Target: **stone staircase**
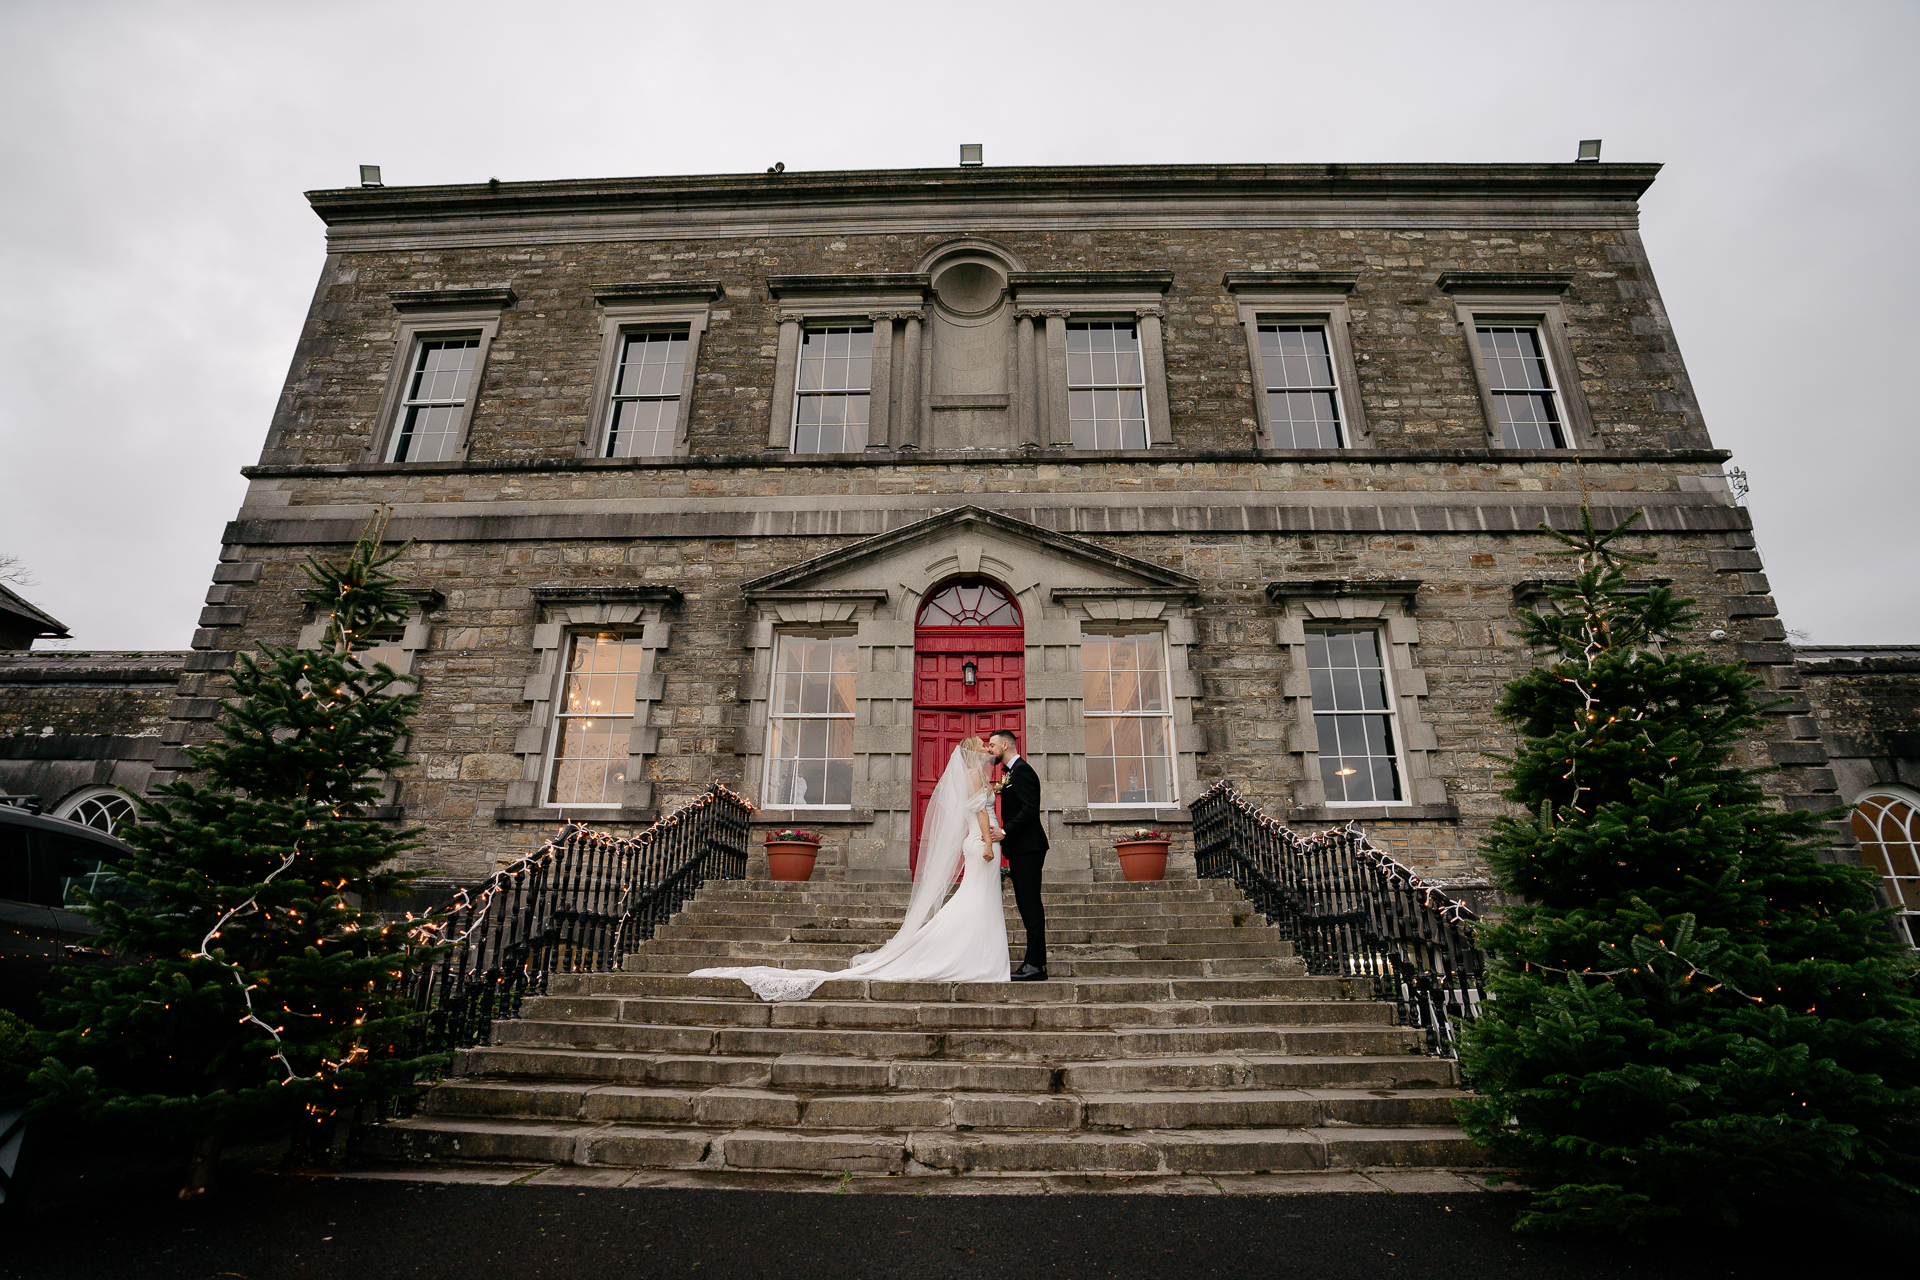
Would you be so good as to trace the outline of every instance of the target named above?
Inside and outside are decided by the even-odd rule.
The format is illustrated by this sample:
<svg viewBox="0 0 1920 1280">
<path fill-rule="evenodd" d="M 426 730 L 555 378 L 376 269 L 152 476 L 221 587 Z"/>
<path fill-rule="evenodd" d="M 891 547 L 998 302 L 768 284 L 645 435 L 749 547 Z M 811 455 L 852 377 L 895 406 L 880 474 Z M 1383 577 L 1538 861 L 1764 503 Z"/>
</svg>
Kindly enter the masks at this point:
<svg viewBox="0 0 1920 1280">
<path fill-rule="evenodd" d="M 1454 1064 L 1421 1054 L 1416 1032 L 1394 1026 L 1392 1008 L 1367 998 L 1363 979 L 1306 976 L 1291 949 L 1228 882 L 1190 881 L 1048 887 L 1050 982 L 1016 984 L 829 981 L 808 1001 L 766 1005 L 735 981 L 684 976 L 697 967 L 751 964 L 830 968 L 892 936 L 906 901 L 906 885 L 713 882 L 617 973 L 560 976 L 514 1020 L 496 1024 L 491 1045 L 461 1052 L 452 1078 L 430 1090 L 419 1116 L 363 1128 L 355 1142 L 360 1159 L 696 1170 L 879 1174 L 1212 1174 L 1475 1166 L 1481 1159 L 1453 1122 Z M 1008 892 L 1012 959 L 1024 948 Z"/>
</svg>

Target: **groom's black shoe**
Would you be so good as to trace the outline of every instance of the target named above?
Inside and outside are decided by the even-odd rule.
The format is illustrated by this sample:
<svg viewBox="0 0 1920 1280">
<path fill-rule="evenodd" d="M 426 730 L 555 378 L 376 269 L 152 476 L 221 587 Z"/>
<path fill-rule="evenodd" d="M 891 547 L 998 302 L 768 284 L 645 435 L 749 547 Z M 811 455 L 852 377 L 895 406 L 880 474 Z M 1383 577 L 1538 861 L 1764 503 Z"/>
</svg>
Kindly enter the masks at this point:
<svg viewBox="0 0 1920 1280">
<path fill-rule="evenodd" d="M 1044 967 L 1037 967 L 1030 964 L 1024 964 L 1011 975 L 1011 981 L 1046 981 L 1049 975 Z"/>
</svg>

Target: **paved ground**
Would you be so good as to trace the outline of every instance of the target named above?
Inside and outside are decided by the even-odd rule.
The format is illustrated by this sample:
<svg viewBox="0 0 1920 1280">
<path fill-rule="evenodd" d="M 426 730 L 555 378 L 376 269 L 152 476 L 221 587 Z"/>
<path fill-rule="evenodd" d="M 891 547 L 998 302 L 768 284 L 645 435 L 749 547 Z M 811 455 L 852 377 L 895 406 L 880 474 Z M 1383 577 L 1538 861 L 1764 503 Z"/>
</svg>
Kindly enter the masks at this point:
<svg viewBox="0 0 1920 1280">
<path fill-rule="evenodd" d="M 1109 1184 L 1059 1178 L 996 1185 L 984 1180 L 940 1179 L 948 1195 L 903 1179 L 795 1180 L 808 1191 L 753 1189 L 652 1175 L 619 1187 L 574 1185 L 528 1170 L 516 1186 L 496 1179 L 422 1181 L 395 1176 L 331 1177 L 233 1176 L 210 1198 L 182 1206 L 158 1180 L 120 1185 L 111 1196 L 70 1194 L 0 1228 L 0 1280 L 381 1280 L 385 1278 L 620 1280 L 665 1276 L 848 1280 L 956 1277 L 1237 1277 L 1389 1280 L 1443 1276 L 1472 1280 L 1537 1277 L 1595 1280 L 1862 1274 L 1882 1260 L 1911 1259 L 1916 1223 L 1910 1219 L 1757 1225 L 1745 1233 L 1696 1235 L 1647 1246 L 1511 1234 L 1521 1196 L 1483 1193 L 1462 1181 L 1455 1190 L 1313 1194 L 1305 1180 L 1201 1189 L 1186 1179 Z"/>
</svg>

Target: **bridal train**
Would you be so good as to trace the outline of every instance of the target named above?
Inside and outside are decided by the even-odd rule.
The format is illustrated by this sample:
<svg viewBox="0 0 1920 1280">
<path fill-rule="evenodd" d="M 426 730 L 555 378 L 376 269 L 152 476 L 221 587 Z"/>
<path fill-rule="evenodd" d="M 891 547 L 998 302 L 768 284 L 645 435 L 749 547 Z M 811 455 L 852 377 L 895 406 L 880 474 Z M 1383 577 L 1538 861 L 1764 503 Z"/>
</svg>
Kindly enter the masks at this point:
<svg viewBox="0 0 1920 1280">
<path fill-rule="evenodd" d="M 971 737 L 956 747 L 930 801 L 924 819 L 914 886 L 901 928 L 880 950 L 855 957 L 845 970 L 787 969 L 765 966 L 706 968 L 689 976 L 739 979 L 765 1001 L 804 1000 L 830 979 L 866 978 L 899 981 L 1010 981 L 1010 964 L 998 857 L 986 838 L 993 794 L 986 782 L 987 754 L 979 740 Z M 947 896 L 957 872 L 961 883 Z"/>
</svg>

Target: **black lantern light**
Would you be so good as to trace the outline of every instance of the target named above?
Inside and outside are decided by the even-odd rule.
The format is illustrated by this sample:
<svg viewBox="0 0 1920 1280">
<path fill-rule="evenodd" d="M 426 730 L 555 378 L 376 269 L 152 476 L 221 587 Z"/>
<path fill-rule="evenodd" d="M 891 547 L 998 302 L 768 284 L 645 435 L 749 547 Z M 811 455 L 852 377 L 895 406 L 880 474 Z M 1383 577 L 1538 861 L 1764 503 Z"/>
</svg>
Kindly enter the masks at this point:
<svg viewBox="0 0 1920 1280">
<path fill-rule="evenodd" d="M 971 689 L 975 688 L 977 684 L 978 667 L 973 659 L 969 658 L 963 662 L 961 669 L 964 687 Z"/>
</svg>

